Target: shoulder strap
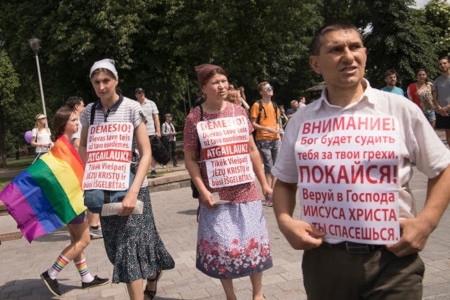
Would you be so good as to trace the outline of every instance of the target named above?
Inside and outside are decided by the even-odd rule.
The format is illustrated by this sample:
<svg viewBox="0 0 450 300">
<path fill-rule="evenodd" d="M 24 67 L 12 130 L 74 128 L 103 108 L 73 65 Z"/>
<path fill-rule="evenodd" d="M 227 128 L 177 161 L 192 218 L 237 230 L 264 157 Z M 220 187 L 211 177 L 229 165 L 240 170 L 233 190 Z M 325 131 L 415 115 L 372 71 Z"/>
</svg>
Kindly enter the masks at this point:
<svg viewBox="0 0 450 300">
<path fill-rule="evenodd" d="M 276 103 L 277 102 L 271 101 L 273 105 L 275 112 L 277 115 L 278 107 Z"/>
<path fill-rule="evenodd" d="M 197 148 L 197 160 L 198 160 L 200 153 L 201 149 L 200 142 L 200 140 L 197 132 L 198 147 Z M 199 107 L 200 113 L 200 117 L 199 121 L 204 121 L 203 111 L 202 104 L 201 104 L 197 107 Z"/>
<path fill-rule="evenodd" d="M 199 105 L 200 115 L 200 121 L 204 121 L 203 110 L 202 105 Z"/>
<path fill-rule="evenodd" d="M 259 124 L 261 115 L 261 112 L 264 108 L 262 104 L 262 100 L 258 100 L 259 109 L 258 116 L 257 115 L 256 123 Z M 274 101 L 271 101 L 272 104 L 274 108 L 275 114 L 275 119 L 277 119 L 278 106 L 277 105 Z"/>
<path fill-rule="evenodd" d="M 257 102 L 259 106 L 258 117 L 257 115 L 256 123 L 259 124 L 260 122 L 261 113 L 264 108 L 262 104 L 262 100 L 261 99 L 257 101 Z"/>
<path fill-rule="evenodd" d="M 94 103 L 91 108 L 90 121 L 90 125 L 92 125 L 94 121 L 95 117 L 95 111 L 96 107 L 98 104 L 99 100 L 98 100 L 95 102 Z"/>
<path fill-rule="evenodd" d="M 276 103 L 277 102 L 271 101 L 273 105 L 275 114 L 275 119 L 278 120 L 278 107 Z"/>
</svg>

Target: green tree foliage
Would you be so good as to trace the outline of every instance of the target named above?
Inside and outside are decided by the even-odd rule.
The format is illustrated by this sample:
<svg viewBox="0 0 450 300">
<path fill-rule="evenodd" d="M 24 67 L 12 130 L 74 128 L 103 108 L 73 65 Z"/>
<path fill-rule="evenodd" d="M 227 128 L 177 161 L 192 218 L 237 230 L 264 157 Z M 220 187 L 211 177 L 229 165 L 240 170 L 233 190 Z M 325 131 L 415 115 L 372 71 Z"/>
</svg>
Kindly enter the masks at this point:
<svg viewBox="0 0 450 300">
<path fill-rule="evenodd" d="M 425 13 L 426 23 L 431 25 L 434 30 L 430 30 L 429 33 L 432 39 L 435 51 L 439 57 L 446 56 L 450 56 L 450 2 L 443 0 L 431 0 L 425 7 Z"/>
<path fill-rule="evenodd" d="M 307 18 L 314 15 L 317 7 L 312 0 L 307 4 L 295 0 L 271 1 L 194 1 L 164 1 L 172 4 L 164 3 L 157 8 L 159 17 L 151 20 L 155 22 L 152 28 L 160 28 L 150 38 L 152 51 L 158 51 L 158 57 L 164 57 L 169 55 L 168 60 L 173 62 L 175 68 L 190 79 L 191 93 L 195 94 L 198 89 L 194 70 L 194 66 L 206 62 L 220 64 L 230 73 L 230 80 L 237 86 L 244 85 L 247 91 L 254 91 L 258 82 L 267 78 L 277 85 L 286 85 L 291 74 L 308 59 L 307 48 L 311 34 L 318 25 L 320 18 Z M 163 66 L 163 70 L 172 66 Z"/>
<path fill-rule="evenodd" d="M 424 67 L 428 69 L 435 64 L 437 58 L 434 52 L 429 50 L 434 48 L 428 32 L 430 28 L 424 21 L 422 12 L 409 6 L 415 1 L 393 0 L 387 1 L 378 1 L 366 1 L 371 29 L 365 38 L 365 43 L 368 50 L 369 59 L 368 62 L 368 73 L 374 87 L 381 87 L 385 85 L 383 79 L 385 70 L 393 68 L 400 74 L 400 84 L 404 87 L 414 79 L 416 70 L 420 67 Z"/>
<path fill-rule="evenodd" d="M 11 116 L 14 111 L 15 101 L 15 94 L 16 90 L 19 86 L 19 82 L 18 77 L 14 69 L 8 56 L 4 50 L 0 50 L 0 167 L 6 167 L 6 154 L 8 150 L 12 150 L 19 140 L 13 137 L 7 141 L 6 136 L 11 134 L 11 127 L 6 125 L 12 125 L 12 120 Z"/>
<path fill-rule="evenodd" d="M 367 0 L 322 0 L 323 4 L 321 13 L 326 23 L 327 22 L 335 21 L 337 20 L 342 21 L 346 21 L 353 24 L 358 28 L 364 28 L 370 23 L 370 19 L 368 19 L 368 9 L 366 4 Z"/>
<path fill-rule="evenodd" d="M 20 118 L 22 123 L 12 121 L 11 137 L 23 136 L 24 130 L 33 126 L 33 116 L 42 111 L 34 53 L 27 42 L 32 36 L 41 39 L 42 45 L 39 55 L 45 97 L 50 124 L 53 112 L 71 95 L 81 95 L 87 103 L 97 99 L 88 78 L 89 70 L 94 61 L 107 57 L 114 59 L 119 73 L 119 85 L 124 95 L 134 99 L 134 89 L 139 85 L 146 90 L 147 97 L 156 101 L 162 116 L 168 111 L 175 115 L 174 123 L 180 127 L 198 91 L 194 66 L 206 62 L 222 65 L 229 73 L 230 81 L 236 86 L 244 86 L 250 103 L 258 98 L 256 86 L 260 80 L 268 80 L 276 87 L 275 100 L 288 106 L 289 101 L 322 79 L 309 69 L 308 46 L 314 31 L 325 21 L 337 19 L 350 21 L 366 32 L 364 38 L 369 50 L 368 77 L 375 87 L 382 86 L 382 74 L 388 67 L 397 69 L 404 81 L 412 80 L 415 69 L 424 66 L 428 68 L 435 66 L 437 55 L 436 49 L 444 51 L 448 36 L 448 14 L 442 16 L 448 9 L 443 0 L 433 0 L 422 10 L 411 8 L 412 0 L 371 1 L 367 0 L 312 0 L 308 1 L 288 0 L 232 0 L 228 1 L 210 0 L 105 0 L 101 1 L 79 0 L 1 0 L 0 5 L 0 48 L 6 51 L 23 89 L 9 92 L 15 95 L 15 111 L 8 111 L 6 118 Z"/>
<path fill-rule="evenodd" d="M 361 29 L 368 52 L 367 72 L 366 76 L 374 87 L 380 88 L 385 85 L 383 75 L 386 70 L 393 68 L 400 74 L 399 83 L 404 87 L 415 80 L 415 73 L 417 69 L 423 67 L 432 70 L 437 58 L 433 41 L 430 33 L 434 30 L 425 19 L 424 9 L 417 9 L 413 7 L 414 1 L 406 0 L 392 0 L 388 1 L 378 0 L 348 0 L 344 1 L 332 0 L 324 0 L 324 5 L 322 10 L 325 20 L 339 19 L 349 21 Z"/>
<path fill-rule="evenodd" d="M 120 86 L 125 95 L 133 97 L 135 86 L 141 86 L 146 89 L 148 97 L 156 101 L 162 112 L 170 111 L 174 113 L 188 111 L 186 100 L 189 96 L 194 99 L 197 88 L 194 66 L 204 62 L 214 62 L 225 67 L 236 85 L 244 85 L 249 92 L 254 92 L 257 82 L 263 79 L 269 79 L 276 85 L 291 90 L 301 90 L 299 82 L 312 76 L 306 63 L 308 55 L 306 49 L 313 31 L 320 23 L 321 18 L 317 14 L 317 0 L 304 3 L 295 0 L 259 1 L 188 1 L 174 0 L 152 1 L 119 1 L 107 0 L 100 2 L 84 0 L 55 1 L 25 1 L 20 3 L 10 0 L 5 0 L 0 5 L 6 12 L 1 26 L 9 29 L 6 38 L 8 50 L 17 53 L 13 59 L 29 66 L 21 69 L 26 74 L 35 74 L 35 69 L 30 68 L 31 51 L 25 43 L 25 37 L 38 36 L 42 41 L 42 49 L 40 53 L 43 83 L 49 110 L 53 111 L 62 104 L 67 97 L 73 94 L 81 95 L 90 103 L 95 97 L 87 77 L 89 68 L 95 60 L 106 57 L 116 59 L 120 80 Z M 15 15 L 18 11 L 26 17 L 24 23 L 17 23 Z M 293 73 L 302 74 L 301 79 L 291 83 Z M 24 39 L 17 41 L 17 31 Z M 27 56 L 27 60 L 20 59 Z"/>
</svg>

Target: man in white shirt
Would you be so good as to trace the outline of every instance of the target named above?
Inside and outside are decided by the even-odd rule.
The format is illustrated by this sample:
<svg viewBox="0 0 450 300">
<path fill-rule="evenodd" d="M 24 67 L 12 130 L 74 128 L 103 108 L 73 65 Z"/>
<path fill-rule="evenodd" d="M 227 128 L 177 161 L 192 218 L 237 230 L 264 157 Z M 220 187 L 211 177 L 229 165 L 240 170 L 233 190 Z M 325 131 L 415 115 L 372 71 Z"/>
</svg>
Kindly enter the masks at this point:
<svg viewBox="0 0 450 300">
<path fill-rule="evenodd" d="M 172 121 L 173 117 L 171 113 L 166 113 L 165 116 L 165 121 L 162 126 L 162 133 L 163 141 L 166 147 L 168 152 L 170 153 L 173 165 L 173 167 L 178 167 L 177 159 L 176 154 L 176 137 L 177 133 L 174 126 Z"/>
<path fill-rule="evenodd" d="M 304 108 L 289 121 L 279 155 L 272 171 L 277 180 L 275 184 L 273 198 L 275 215 L 280 229 L 293 248 L 304 250 L 302 265 L 304 284 L 308 299 L 422 299 L 424 265 L 418 254 L 424 247 L 428 237 L 437 226 L 447 207 L 450 197 L 450 153 L 437 136 L 419 107 L 404 97 L 372 88 L 364 76 L 368 52 L 356 27 L 345 23 L 332 23 L 324 26 L 317 31 L 311 45 L 310 65 L 314 71 L 322 76 L 326 83 L 320 98 Z M 411 178 L 413 164 L 429 178 L 425 205 L 420 212 L 416 212 L 416 204 L 408 185 Z M 300 199 L 302 218 L 298 220 L 293 218 L 297 191 Z"/>
<path fill-rule="evenodd" d="M 135 89 L 135 96 L 137 100 L 141 105 L 147 121 L 146 126 L 149 138 L 151 143 L 154 136 L 161 137 L 161 129 L 160 125 L 159 112 L 157 107 L 154 101 L 150 100 L 145 97 L 145 90 L 139 87 Z M 152 157 L 151 166 L 151 177 L 157 177 L 156 168 L 157 163 L 154 157 Z"/>
</svg>

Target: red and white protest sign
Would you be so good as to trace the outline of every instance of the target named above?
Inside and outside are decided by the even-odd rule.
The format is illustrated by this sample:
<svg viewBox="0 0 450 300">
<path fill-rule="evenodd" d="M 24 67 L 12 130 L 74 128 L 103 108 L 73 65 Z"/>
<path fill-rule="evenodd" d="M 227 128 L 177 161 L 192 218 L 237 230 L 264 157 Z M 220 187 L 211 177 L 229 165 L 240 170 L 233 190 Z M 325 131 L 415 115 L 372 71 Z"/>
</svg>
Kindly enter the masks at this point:
<svg viewBox="0 0 450 300">
<path fill-rule="evenodd" d="M 115 191 L 120 190 L 126 190 L 129 186 L 130 167 L 132 155 L 131 155 L 134 126 L 128 122 L 109 122 L 104 124 L 93 125 L 89 126 L 86 156 L 86 166 L 83 181 L 83 190 L 98 189 Z"/>
<path fill-rule="evenodd" d="M 295 147 L 299 178 L 299 194 L 302 206 L 302 219 L 326 234 L 325 239 L 330 242 L 343 240 L 369 244 L 394 244 L 400 239 L 399 213 L 398 202 L 399 192 L 398 171 L 399 133 L 398 120 L 391 116 L 355 115 L 345 115 L 336 117 L 308 121 L 302 124 Z"/>
<path fill-rule="evenodd" d="M 249 151 L 249 132 L 247 120 L 245 116 L 237 116 L 235 117 L 221 118 L 210 120 L 202 121 L 197 124 L 197 129 L 202 150 L 204 156 L 209 184 L 211 188 L 219 188 L 228 186 L 232 186 L 248 182 L 254 181 L 255 177 L 253 171 Z"/>
</svg>

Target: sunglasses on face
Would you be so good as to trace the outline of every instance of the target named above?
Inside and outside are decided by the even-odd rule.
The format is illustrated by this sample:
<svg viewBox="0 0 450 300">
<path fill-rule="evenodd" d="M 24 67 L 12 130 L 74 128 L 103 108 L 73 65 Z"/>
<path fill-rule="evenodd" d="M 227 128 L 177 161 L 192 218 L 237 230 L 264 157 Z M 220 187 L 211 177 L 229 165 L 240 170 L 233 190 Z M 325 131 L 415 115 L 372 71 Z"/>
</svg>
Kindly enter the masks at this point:
<svg viewBox="0 0 450 300">
<path fill-rule="evenodd" d="M 265 87 L 266 92 L 267 91 L 269 91 L 273 90 L 273 86 L 269 85 Z"/>
</svg>

